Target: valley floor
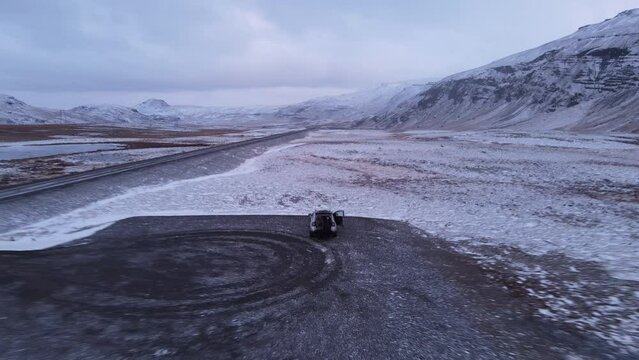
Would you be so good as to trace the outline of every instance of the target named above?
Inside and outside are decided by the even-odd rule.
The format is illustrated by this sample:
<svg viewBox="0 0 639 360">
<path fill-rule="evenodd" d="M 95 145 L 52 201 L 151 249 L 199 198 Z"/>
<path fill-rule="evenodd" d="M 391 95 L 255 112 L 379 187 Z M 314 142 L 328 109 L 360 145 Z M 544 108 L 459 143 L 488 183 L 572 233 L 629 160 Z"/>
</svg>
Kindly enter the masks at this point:
<svg viewBox="0 0 639 360">
<path fill-rule="evenodd" d="M 420 131 L 396 133 L 377 131 L 323 131 L 312 132 L 305 138 L 271 148 L 230 171 L 136 188 L 0 235 L 0 247 L 7 249 L 38 248 L 37 238 L 45 237 L 60 242 L 76 239 L 123 218 L 145 215 L 245 214 L 304 214 L 315 208 L 345 209 L 346 214 L 406 221 L 428 234 L 453 243 L 457 250 L 474 256 L 484 269 L 515 296 L 529 297 L 538 303 L 536 315 L 580 328 L 630 352 L 639 351 L 639 201 L 639 137 L 628 135 L 599 136 L 558 133 Z"/>
<path fill-rule="evenodd" d="M 229 143 L 268 135 L 282 130 L 273 129 L 253 130 L 215 129 L 172 130 L 78 125 L 0 125 L 0 188 L 45 179 L 141 160 L 200 149 L 207 146 Z"/>
</svg>

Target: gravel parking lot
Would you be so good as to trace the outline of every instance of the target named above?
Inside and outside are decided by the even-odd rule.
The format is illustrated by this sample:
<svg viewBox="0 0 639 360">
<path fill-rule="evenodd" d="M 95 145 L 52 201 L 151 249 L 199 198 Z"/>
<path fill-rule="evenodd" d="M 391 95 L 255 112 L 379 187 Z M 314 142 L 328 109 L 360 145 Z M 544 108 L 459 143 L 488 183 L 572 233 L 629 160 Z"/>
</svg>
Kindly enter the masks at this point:
<svg viewBox="0 0 639 360">
<path fill-rule="evenodd" d="M 0 253 L 0 357 L 4 359 L 46 358 L 195 358 L 350 358 L 563 359 L 569 354 L 590 358 L 621 357 L 605 344 L 567 327 L 561 328 L 536 316 L 525 299 L 514 296 L 509 290 L 490 280 L 471 259 L 449 250 L 443 242 L 427 236 L 404 222 L 349 217 L 336 240 L 308 240 L 305 216 L 194 216 L 190 217 L 144 217 L 125 219 L 87 238 L 42 251 Z"/>
</svg>

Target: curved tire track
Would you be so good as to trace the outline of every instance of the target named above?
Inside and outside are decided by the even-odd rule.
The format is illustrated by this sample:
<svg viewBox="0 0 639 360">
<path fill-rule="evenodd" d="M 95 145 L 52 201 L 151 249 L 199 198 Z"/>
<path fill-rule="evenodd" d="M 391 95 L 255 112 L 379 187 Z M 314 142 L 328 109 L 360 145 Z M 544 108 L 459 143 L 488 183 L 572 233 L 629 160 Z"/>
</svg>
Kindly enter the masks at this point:
<svg viewBox="0 0 639 360">
<path fill-rule="evenodd" d="M 250 231 L 203 231 L 150 236 L 133 239 L 127 245 L 105 250 L 102 246 L 90 250 L 86 246 L 53 248 L 41 255 L 34 254 L 40 264 L 45 257 L 45 263 L 65 265 L 44 274 L 27 260 L 18 264 L 17 272 L 24 278 L 20 292 L 29 296 L 31 286 L 41 287 L 43 281 L 49 284 L 50 293 L 45 295 L 54 303 L 70 305 L 80 311 L 92 311 L 107 315 L 140 317 L 191 316 L 196 312 L 215 313 L 259 312 L 272 305 L 304 294 L 331 278 L 339 268 L 339 262 L 331 250 L 317 242 L 281 233 Z"/>
</svg>

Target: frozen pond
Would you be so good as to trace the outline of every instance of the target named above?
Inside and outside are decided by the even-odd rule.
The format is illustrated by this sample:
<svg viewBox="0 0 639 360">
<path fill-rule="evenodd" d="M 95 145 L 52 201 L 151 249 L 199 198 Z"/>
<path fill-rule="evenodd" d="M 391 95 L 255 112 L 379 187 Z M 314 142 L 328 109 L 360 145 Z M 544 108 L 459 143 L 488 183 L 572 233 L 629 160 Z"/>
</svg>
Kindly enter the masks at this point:
<svg viewBox="0 0 639 360">
<path fill-rule="evenodd" d="M 0 160 L 10 160 L 30 158 L 55 155 L 66 154 L 89 152 L 101 150 L 114 150 L 121 149 L 125 146 L 119 144 L 107 143 L 100 143 L 96 144 L 63 144 L 41 145 L 27 145 L 23 144 L 9 145 L 4 145 L 0 146 Z"/>
</svg>

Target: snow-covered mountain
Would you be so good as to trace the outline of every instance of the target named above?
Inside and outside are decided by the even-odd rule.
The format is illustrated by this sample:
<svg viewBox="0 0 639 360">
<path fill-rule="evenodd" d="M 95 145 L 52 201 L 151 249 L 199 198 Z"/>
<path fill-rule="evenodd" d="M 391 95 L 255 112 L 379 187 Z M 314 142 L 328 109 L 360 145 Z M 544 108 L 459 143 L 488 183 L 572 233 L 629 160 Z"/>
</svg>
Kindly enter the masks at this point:
<svg viewBox="0 0 639 360">
<path fill-rule="evenodd" d="M 232 126 L 236 127 L 251 126 L 306 126 L 322 124 L 337 124 L 348 127 L 352 121 L 385 112 L 404 104 L 421 92 L 425 91 L 430 85 L 424 82 L 402 82 L 404 83 L 383 84 L 377 87 L 348 94 L 320 98 L 293 105 L 277 106 L 217 107 L 171 105 L 161 99 L 149 99 L 131 108 L 117 105 L 90 105 L 80 106 L 67 110 L 44 109 L 31 106 L 10 96 L 0 95 L 0 123 L 27 124 L 37 124 L 42 123 L 51 124 L 80 123 L 118 126 L 171 127 L 196 126 Z"/>
<path fill-rule="evenodd" d="M 162 117 L 144 114 L 135 109 L 117 105 L 91 105 L 77 107 L 64 111 L 64 115 L 70 118 L 82 120 L 83 122 L 94 123 L 118 124 L 151 125 L 159 123 L 169 123 L 172 121 L 177 121 L 177 119 L 168 117 Z"/>
<path fill-rule="evenodd" d="M 279 107 L 214 107 L 192 106 L 172 106 L 162 100 L 152 99 L 143 102 L 131 108 L 118 105 L 83 105 L 68 110 L 50 109 L 41 108 L 29 105 L 11 96 L 0 94 L 0 124 L 88 124 L 133 127 L 154 127 L 173 128 L 199 126 L 203 127 L 232 126 L 274 126 L 278 125 L 291 126 L 290 119 L 284 118 L 279 119 L 274 116 Z"/>
<path fill-rule="evenodd" d="M 305 126 L 323 124 L 330 124 L 348 126 L 353 121 L 385 112 L 394 109 L 408 101 L 427 89 L 430 85 L 423 81 L 413 81 L 384 84 L 376 87 L 342 95 L 322 97 L 291 105 L 279 106 L 220 107 L 186 106 L 171 106 L 162 100 L 150 99 L 134 107 L 141 113 L 158 116 L 178 116 L 183 123 L 202 125 L 211 124 L 227 126 L 232 125 L 286 125 Z"/>
<path fill-rule="evenodd" d="M 149 99 L 135 106 L 134 109 L 138 111 L 139 113 L 147 115 L 156 115 L 175 116 L 179 115 L 166 101 L 159 99 Z"/>
<path fill-rule="evenodd" d="M 0 123 L 19 124 L 56 123 L 56 120 L 60 120 L 59 111 L 40 108 L 29 105 L 9 95 L 0 94 Z"/>
<path fill-rule="evenodd" d="M 445 78 L 414 98 L 408 103 L 379 115 L 364 119 L 356 125 L 363 127 L 409 129 L 414 128 L 447 129 L 485 129 L 506 128 L 543 130 L 554 129 L 597 131 L 626 131 L 639 132 L 639 9 L 626 11 L 601 23 L 582 27 L 573 34 L 533 49 L 510 56 L 482 67 Z"/>
<path fill-rule="evenodd" d="M 11 96 L 0 94 L 0 123 L 9 124 L 89 124 L 123 126 L 164 127 L 174 127 L 180 119 L 174 116 L 160 116 L 144 114 L 135 109 L 117 105 L 88 105 L 76 107 L 68 110 L 60 110 L 40 108 L 29 105 Z"/>
<path fill-rule="evenodd" d="M 274 114 L 278 118 L 286 118 L 305 124 L 331 124 L 347 126 L 353 121 L 383 113 L 393 110 L 409 102 L 419 94 L 427 90 L 432 85 L 424 81 L 408 81 L 408 82 L 386 83 L 374 88 L 361 90 L 356 92 L 342 95 L 325 97 L 314 99 L 297 104 L 282 107 Z"/>
<path fill-rule="evenodd" d="M 306 126 L 322 124 L 332 124 L 348 126 L 351 121 L 357 120 L 393 109 L 427 89 L 428 85 L 424 82 L 403 82 L 401 83 L 383 84 L 377 87 L 343 95 L 324 97 L 310 100 L 297 104 L 282 106 L 213 107 L 197 106 L 171 106 L 162 100 L 150 99 L 134 107 L 142 114 L 157 116 L 174 116 L 179 118 L 182 123 L 194 125 L 239 126 L 255 125 L 264 126 Z"/>
</svg>

